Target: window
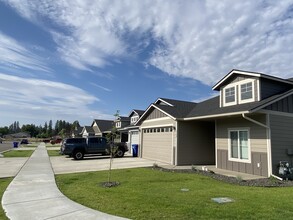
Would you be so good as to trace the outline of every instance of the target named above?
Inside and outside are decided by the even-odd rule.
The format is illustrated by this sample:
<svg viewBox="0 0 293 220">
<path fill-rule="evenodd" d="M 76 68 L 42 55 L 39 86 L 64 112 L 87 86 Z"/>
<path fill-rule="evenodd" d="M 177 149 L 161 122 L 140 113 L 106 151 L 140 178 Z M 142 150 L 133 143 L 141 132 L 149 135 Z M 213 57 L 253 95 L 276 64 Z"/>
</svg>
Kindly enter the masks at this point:
<svg viewBox="0 0 293 220">
<path fill-rule="evenodd" d="M 116 122 L 116 128 L 120 128 L 121 126 L 121 122 Z"/>
<path fill-rule="evenodd" d="M 235 102 L 235 87 L 232 87 L 225 89 L 225 103 L 230 103 Z"/>
<path fill-rule="evenodd" d="M 249 131 L 246 129 L 242 129 L 244 130 L 229 130 L 229 158 L 230 160 L 246 162 L 250 162 L 250 158 L 249 135 Z"/>
<path fill-rule="evenodd" d="M 248 83 L 246 83 L 241 85 L 241 100 L 251 99 L 252 97 L 252 82 Z"/>
<path fill-rule="evenodd" d="M 135 116 L 131 117 L 131 123 L 135 123 L 139 118 L 139 116 Z"/>
</svg>

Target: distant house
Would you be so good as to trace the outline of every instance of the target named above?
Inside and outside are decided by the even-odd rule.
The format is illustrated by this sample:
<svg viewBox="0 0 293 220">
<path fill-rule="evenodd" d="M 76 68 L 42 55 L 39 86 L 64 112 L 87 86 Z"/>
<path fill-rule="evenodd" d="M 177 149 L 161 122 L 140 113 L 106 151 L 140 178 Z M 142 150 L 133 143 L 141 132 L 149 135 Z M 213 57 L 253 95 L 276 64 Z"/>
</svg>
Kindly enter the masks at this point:
<svg viewBox="0 0 293 220">
<path fill-rule="evenodd" d="M 72 132 L 71 136 L 74 138 L 75 137 L 82 137 L 82 133 L 83 127 L 75 127 L 75 128 Z"/>
<path fill-rule="evenodd" d="M 95 119 L 92 123 L 91 127 L 93 128 L 94 134 L 96 136 L 100 136 L 104 137 L 109 133 L 111 133 L 111 131 L 114 125 L 114 121 L 112 120 L 107 120 Z"/>
<path fill-rule="evenodd" d="M 125 126 L 121 128 L 118 129 L 121 133 L 128 136 L 127 139 L 129 151 L 130 152 L 132 153 L 132 145 L 136 144 L 139 145 L 139 126 L 135 125 L 136 123 L 143 114 L 145 110 L 141 110 L 133 109 L 130 113 L 128 117 L 129 120 L 126 121 L 130 123 L 128 125 L 124 124 Z"/>
<path fill-rule="evenodd" d="M 283 79 L 260 73 L 237 70 L 232 70 L 213 87 L 214 91 L 219 91 L 219 96 L 197 103 L 170 99 L 160 98 L 148 107 L 136 124 L 140 130 L 140 142 L 139 153 L 141 157 L 164 162 L 174 165 L 182 165 L 186 164 L 203 165 L 214 164 L 218 168 L 268 177 L 272 174 L 278 174 L 278 165 L 280 161 L 287 161 L 292 163 L 293 151 L 293 83 L 292 79 Z"/>
<path fill-rule="evenodd" d="M 128 117 L 123 116 L 119 116 L 114 122 L 115 122 L 115 127 L 116 127 L 119 132 L 120 130 L 120 136 L 121 142 L 128 142 L 128 131 L 126 130 L 124 130 L 124 128 L 130 125 L 130 118 Z"/>
<path fill-rule="evenodd" d="M 81 136 L 84 137 L 94 136 L 95 134 L 95 133 L 92 127 L 90 126 L 84 126 L 81 132 Z"/>
<path fill-rule="evenodd" d="M 17 133 L 4 135 L 5 140 L 6 139 L 15 138 L 31 138 L 31 137 L 30 133 L 26 132 L 19 132 Z"/>
</svg>

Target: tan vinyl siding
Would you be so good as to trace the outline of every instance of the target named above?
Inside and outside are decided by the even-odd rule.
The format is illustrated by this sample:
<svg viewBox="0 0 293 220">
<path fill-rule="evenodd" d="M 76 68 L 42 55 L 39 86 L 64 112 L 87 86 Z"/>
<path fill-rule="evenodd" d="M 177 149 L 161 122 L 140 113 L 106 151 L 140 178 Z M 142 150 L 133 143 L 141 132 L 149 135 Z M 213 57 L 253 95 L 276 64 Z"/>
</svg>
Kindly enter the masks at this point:
<svg viewBox="0 0 293 220">
<path fill-rule="evenodd" d="M 235 117 L 225 118 L 217 120 L 217 138 L 216 136 L 217 145 L 218 149 L 222 149 L 227 150 L 228 148 L 228 129 L 241 128 L 249 128 L 250 130 L 250 139 L 251 151 L 260 152 L 267 152 L 267 139 L 266 130 L 265 128 L 255 124 L 239 116 L 240 117 Z M 260 122 L 264 124 L 266 123 L 266 120 L 265 115 L 258 115 L 254 116 L 248 116 L 255 120 Z"/>
<path fill-rule="evenodd" d="M 209 122 L 191 121 L 189 122 L 178 122 L 178 140 L 177 161 L 178 165 L 185 165 L 189 164 L 200 165 L 215 165 L 215 126 L 214 122 Z"/>
<path fill-rule="evenodd" d="M 268 175 L 267 144 L 267 135 L 266 128 L 249 121 L 239 116 L 236 117 L 227 117 L 222 119 L 218 119 L 216 123 L 217 125 L 217 135 L 216 139 L 217 147 L 217 164 L 218 168 L 219 168 L 258 175 L 266 176 Z M 228 129 L 244 129 L 249 129 L 250 141 L 250 156 L 251 162 L 249 163 L 230 161 L 228 155 L 228 143 L 229 139 L 228 134 Z M 266 114 L 259 114 L 257 115 L 252 115 L 247 116 L 266 125 Z"/>
<path fill-rule="evenodd" d="M 272 157 L 272 165 L 273 173 L 277 175 L 277 166 L 280 160 L 281 161 L 287 161 L 292 165 L 293 161 L 292 156 L 288 156 L 287 151 L 289 149 L 293 150 L 293 117 L 284 116 L 276 115 L 270 115 L 271 135 Z"/>
<path fill-rule="evenodd" d="M 175 121 L 172 119 L 168 117 L 165 117 L 163 118 L 151 120 L 147 120 L 143 121 L 143 123 L 141 125 L 142 129 L 144 127 L 153 127 L 158 126 L 171 125 L 175 126 Z"/>
</svg>

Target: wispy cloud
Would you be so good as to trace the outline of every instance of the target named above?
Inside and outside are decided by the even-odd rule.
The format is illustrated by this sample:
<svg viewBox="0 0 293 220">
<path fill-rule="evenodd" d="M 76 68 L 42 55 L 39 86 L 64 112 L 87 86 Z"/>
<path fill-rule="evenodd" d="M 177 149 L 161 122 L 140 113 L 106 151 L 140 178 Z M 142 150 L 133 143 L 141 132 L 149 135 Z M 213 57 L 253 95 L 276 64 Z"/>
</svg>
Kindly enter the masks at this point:
<svg viewBox="0 0 293 220">
<path fill-rule="evenodd" d="M 50 119 L 63 119 L 63 120 L 76 118 L 77 119 L 90 119 L 90 115 L 94 118 L 105 117 L 110 117 L 90 107 L 99 102 L 98 98 L 79 88 L 66 84 L 52 81 L 29 78 L 24 78 L 0 73 L 0 90 L 1 98 L 0 105 L 2 117 L 7 116 L 20 120 L 19 118 L 24 119 L 33 119 L 46 121 Z"/>
<path fill-rule="evenodd" d="M 111 92 L 112 90 L 102 86 L 95 83 L 90 83 L 90 85 L 91 85 L 98 88 L 108 92 Z"/>
<path fill-rule="evenodd" d="M 28 48 L 12 38 L 0 32 L 0 64 L 2 69 L 13 69 L 15 70 L 20 69 L 35 70 L 33 71 L 51 72 L 51 70 L 42 58 L 36 54 L 35 54 Z"/>
<path fill-rule="evenodd" d="M 158 68 L 171 75 L 181 76 L 196 79 L 206 84 L 212 84 L 233 68 L 265 72 L 285 77 L 292 73 L 293 65 L 292 59 L 293 43 L 293 18 L 293 0 L 282 0 L 278 1 L 262 0 L 237 1 L 231 0 L 216 1 L 210 0 L 189 0 L 183 1 L 179 0 L 137 1 L 126 0 L 116 1 L 103 0 L 97 1 L 60 0 L 56 1 L 48 0 L 39 1 L 17 0 L 6 1 L 23 16 L 32 21 L 39 23 L 38 16 L 44 16 L 56 24 L 62 26 L 67 31 L 63 33 L 55 31 L 50 31 L 58 46 L 58 51 L 63 60 L 75 68 L 91 71 L 93 67 L 102 67 L 131 54 L 136 54 L 146 48 L 151 50 L 145 62 Z M 153 42 L 153 48 L 149 48 L 149 42 Z M 130 40 L 135 36 L 136 41 Z"/>
</svg>

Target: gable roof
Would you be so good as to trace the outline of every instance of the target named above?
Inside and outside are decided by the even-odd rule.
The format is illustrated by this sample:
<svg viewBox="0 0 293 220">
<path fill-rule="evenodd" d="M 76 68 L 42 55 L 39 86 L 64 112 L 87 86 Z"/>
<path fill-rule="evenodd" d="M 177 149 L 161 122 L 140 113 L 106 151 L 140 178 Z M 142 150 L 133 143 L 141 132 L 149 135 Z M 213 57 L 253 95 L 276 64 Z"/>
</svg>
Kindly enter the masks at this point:
<svg viewBox="0 0 293 220">
<path fill-rule="evenodd" d="M 92 127 L 90 126 L 84 126 L 82 130 L 82 134 L 85 130 L 87 133 L 94 133 L 94 131 Z"/>
<path fill-rule="evenodd" d="M 218 96 L 202 102 L 197 104 L 195 108 L 183 119 L 185 120 L 192 120 L 198 118 L 204 118 L 219 117 L 225 115 L 232 115 L 244 113 L 250 113 L 255 112 L 266 107 L 267 106 L 284 98 L 288 96 L 293 94 L 293 89 L 290 90 L 279 94 L 274 95 L 263 100 L 258 102 L 254 102 L 236 105 L 224 107 L 220 107 L 219 103 L 220 97 Z"/>
<path fill-rule="evenodd" d="M 147 108 L 144 113 L 136 123 L 135 125 L 139 124 L 143 119 L 147 117 L 150 112 L 154 109 L 158 109 L 159 110 L 173 119 L 182 118 L 186 116 L 196 105 L 196 103 L 192 102 L 179 100 L 163 98 L 159 98 Z"/>
<path fill-rule="evenodd" d="M 128 117 L 130 117 L 135 113 L 140 116 L 144 114 L 143 113 L 146 111 L 142 110 L 133 109 L 130 113 Z"/>
<path fill-rule="evenodd" d="M 221 86 L 230 78 L 234 75 L 236 74 L 240 75 L 251 76 L 260 78 L 264 78 L 275 81 L 279 82 L 293 85 L 293 81 L 280 78 L 276 77 L 261 73 L 256 72 L 246 71 L 241 70 L 233 69 L 216 84 L 211 88 L 214 90 L 215 90 L 219 91 Z"/>
<path fill-rule="evenodd" d="M 95 124 L 95 121 L 98 126 L 101 132 L 110 131 L 114 125 L 114 121 L 110 120 L 107 120 L 95 119 L 92 124 L 91 126 L 93 126 L 94 122 Z"/>
</svg>

